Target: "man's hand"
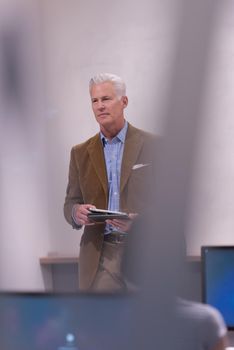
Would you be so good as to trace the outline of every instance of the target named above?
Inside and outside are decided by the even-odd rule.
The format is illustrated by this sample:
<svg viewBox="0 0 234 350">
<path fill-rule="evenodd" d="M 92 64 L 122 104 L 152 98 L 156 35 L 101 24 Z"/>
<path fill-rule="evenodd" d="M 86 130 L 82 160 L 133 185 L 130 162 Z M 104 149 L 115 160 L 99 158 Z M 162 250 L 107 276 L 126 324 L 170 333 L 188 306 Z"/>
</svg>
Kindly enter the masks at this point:
<svg viewBox="0 0 234 350">
<path fill-rule="evenodd" d="M 73 217 L 75 220 L 77 224 L 84 225 L 94 225 L 94 223 L 91 223 L 87 215 L 91 212 L 87 209 L 92 208 L 96 208 L 94 205 L 90 204 L 75 204 L 73 208 Z"/>
<path fill-rule="evenodd" d="M 128 232 L 130 229 L 134 220 L 138 215 L 139 214 L 134 213 L 130 213 L 129 215 L 129 219 L 127 220 L 116 219 L 110 220 L 106 220 L 106 223 L 110 224 L 117 228 L 117 229 L 122 231 L 123 232 Z"/>
</svg>

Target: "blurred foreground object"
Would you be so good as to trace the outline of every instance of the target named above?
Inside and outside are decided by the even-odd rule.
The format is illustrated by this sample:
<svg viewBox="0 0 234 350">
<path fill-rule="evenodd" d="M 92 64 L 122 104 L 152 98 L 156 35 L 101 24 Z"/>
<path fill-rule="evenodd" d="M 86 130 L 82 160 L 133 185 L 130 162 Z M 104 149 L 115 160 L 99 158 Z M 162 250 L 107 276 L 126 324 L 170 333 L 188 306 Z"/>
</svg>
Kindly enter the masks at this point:
<svg viewBox="0 0 234 350">
<path fill-rule="evenodd" d="M 154 208 L 148 208 L 148 219 L 137 228 L 135 237 L 129 237 L 129 250 L 126 255 L 127 266 L 126 271 L 129 278 L 137 277 L 137 287 L 140 292 L 138 309 L 134 318 L 137 324 L 137 331 L 131 348 L 138 349 L 174 349 L 179 350 L 224 349 L 226 329 L 221 316 L 217 311 L 213 316 L 209 308 L 198 304 L 190 304 L 190 308 L 186 306 L 186 301 L 178 303 L 177 298 L 184 290 L 186 286 L 185 262 L 186 252 L 185 242 L 188 214 L 188 206 L 191 199 L 191 187 L 194 176 L 194 157 L 196 148 L 199 144 L 199 134 L 202 127 L 201 111 L 203 102 L 210 55 L 210 44 L 213 34 L 219 8 L 219 1 L 178 1 L 179 12 L 177 28 L 175 35 L 175 56 L 173 60 L 168 92 L 165 101 L 164 115 L 165 125 L 164 134 L 157 150 L 155 186 L 154 193 Z M 207 334 L 203 334 L 203 323 L 207 324 L 208 329 Z M 216 327 L 209 327 L 216 323 Z"/>
</svg>

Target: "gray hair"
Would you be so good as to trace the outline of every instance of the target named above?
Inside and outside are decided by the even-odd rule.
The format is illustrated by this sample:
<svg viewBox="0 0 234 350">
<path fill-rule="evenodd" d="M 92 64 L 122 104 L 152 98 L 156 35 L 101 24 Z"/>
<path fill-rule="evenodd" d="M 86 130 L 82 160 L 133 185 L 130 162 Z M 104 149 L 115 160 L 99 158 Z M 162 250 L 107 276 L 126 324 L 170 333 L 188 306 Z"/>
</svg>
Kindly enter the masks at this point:
<svg viewBox="0 0 234 350">
<path fill-rule="evenodd" d="M 89 86 L 89 90 L 91 91 L 92 86 L 96 84 L 100 84 L 105 82 L 109 82 L 113 83 L 114 87 L 115 87 L 116 93 L 119 98 L 126 95 L 126 87 L 125 83 L 122 78 L 114 74 L 106 73 L 99 73 L 90 79 Z"/>
</svg>

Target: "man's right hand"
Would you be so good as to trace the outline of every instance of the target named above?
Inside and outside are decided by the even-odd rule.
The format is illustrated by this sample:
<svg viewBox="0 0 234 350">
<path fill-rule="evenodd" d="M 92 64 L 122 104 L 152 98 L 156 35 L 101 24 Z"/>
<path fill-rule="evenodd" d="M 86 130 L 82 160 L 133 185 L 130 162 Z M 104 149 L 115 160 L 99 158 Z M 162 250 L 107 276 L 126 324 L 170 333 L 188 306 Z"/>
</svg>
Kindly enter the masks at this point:
<svg viewBox="0 0 234 350">
<path fill-rule="evenodd" d="M 73 208 L 73 212 L 72 214 L 73 218 L 78 225 L 92 225 L 95 223 L 91 223 L 87 215 L 90 213 L 89 208 L 96 208 L 94 205 L 90 204 L 75 204 Z"/>
</svg>

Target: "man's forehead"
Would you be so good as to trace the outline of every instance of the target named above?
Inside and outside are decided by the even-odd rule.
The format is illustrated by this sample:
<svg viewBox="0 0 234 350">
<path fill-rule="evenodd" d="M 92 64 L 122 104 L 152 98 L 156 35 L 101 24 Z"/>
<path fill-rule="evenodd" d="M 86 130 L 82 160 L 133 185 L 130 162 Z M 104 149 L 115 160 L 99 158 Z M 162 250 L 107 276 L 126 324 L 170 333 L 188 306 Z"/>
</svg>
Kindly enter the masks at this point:
<svg viewBox="0 0 234 350">
<path fill-rule="evenodd" d="M 100 83 L 98 84 L 94 84 L 91 88 L 91 89 L 90 93 L 92 97 L 96 97 L 94 96 L 100 97 L 112 94 L 116 94 L 114 86 L 112 82 L 107 81 L 107 82 Z"/>
</svg>

